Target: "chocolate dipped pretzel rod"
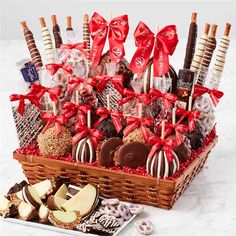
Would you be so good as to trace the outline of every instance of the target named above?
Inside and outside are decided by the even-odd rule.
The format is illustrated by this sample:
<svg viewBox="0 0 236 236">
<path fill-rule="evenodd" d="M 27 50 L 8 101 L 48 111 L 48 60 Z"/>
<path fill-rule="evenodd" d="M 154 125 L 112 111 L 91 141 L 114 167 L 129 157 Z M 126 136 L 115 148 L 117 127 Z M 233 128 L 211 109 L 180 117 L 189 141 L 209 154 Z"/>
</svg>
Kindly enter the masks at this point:
<svg viewBox="0 0 236 236">
<path fill-rule="evenodd" d="M 217 25 L 213 24 L 211 28 L 211 32 L 209 37 L 207 43 L 204 54 L 203 55 L 202 64 L 201 64 L 197 80 L 197 84 L 202 85 L 204 85 L 207 72 L 206 74 L 206 72 L 209 67 L 209 66 L 211 62 L 214 51 L 216 47 L 216 41 L 215 34 L 216 36 Z"/>
<path fill-rule="evenodd" d="M 86 51 L 89 56 L 90 52 L 90 38 L 89 23 L 89 18 L 88 14 L 85 14 L 84 16 L 83 31 L 83 42 L 86 42 L 87 43 L 87 47 Z"/>
<path fill-rule="evenodd" d="M 50 64 L 55 63 L 55 57 L 54 52 L 53 45 L 49 29 L 46 26 L 45 20 L 44 18 L 40 18 L 41 28 L 42 26 L 41 31 L 42 37 L 44 45 L 44 48 L 46 56 L 46 64 Z"/>
<path fill-rule="evenodd" d="M 192 17 L 189 29 L 188 40 L 186 48 L 184 64 L 183 68 L 188 69 L 190 69 L 192 61 L 194 56 L 196 43 L 198 27 L 196 21 L 197 17 L 197 13 L 192 13 Z"/>
<path fill-rule="evenodd" d="M 57 25 L 57 20 L 56 15 L 52 15 L 51 17 L 53 26 L 53 32 L 55 43 L 55 48 L 60 48 L 60 45 L 63 43 L 62 40 L 60 32 L 60 28 L 58 24 Z"/>
<path fill-rule="evenodd" d="M 74 43 L 74 31 L 72 27 L 72 18 L 71 16 L 67 16 L 67 22 L 66 35 L 66 39 L 68 44 L 70 44 Z"/>
<path fill-rule="evenodd" d="M 230 31 L 231 27 L 231 24 L 227 23 L 225 29 L 224 34 L 221 39 L 217 50 L 215 62 L 213 68 L 213 76 L 211 77 L 210 84 L 212 89 L 218 89 L 220 81 L 224 67 L 226 56 L 228 49 L 230 41 L 229 36 Z"/>
<path fill-rule="evenodd" d="M 209 31 L 210 27 L 210 24 L 206 23 L 205 25 L 204 32 L 201 36 L 199 40 L 198 45 L 193 58 L 190 69 L 195 72 L 198 72 L 202 62 L 203 57 L 205 50 L 207 44 Z"/>
<path fill-rule="evenodd" d="M 27 45 L 29 51 L 31 56 L 32 61 L 34 64 L 37 70 L 39 70 L 43 65 L 42 61 L 41 56 L 38 49 L 37 48 L 34 38 L 32 33 L 28 28 L 26 21 L 22 21 L 21 24 L 23 28 L 23 31 L 24 35 Z"/>
</svg>

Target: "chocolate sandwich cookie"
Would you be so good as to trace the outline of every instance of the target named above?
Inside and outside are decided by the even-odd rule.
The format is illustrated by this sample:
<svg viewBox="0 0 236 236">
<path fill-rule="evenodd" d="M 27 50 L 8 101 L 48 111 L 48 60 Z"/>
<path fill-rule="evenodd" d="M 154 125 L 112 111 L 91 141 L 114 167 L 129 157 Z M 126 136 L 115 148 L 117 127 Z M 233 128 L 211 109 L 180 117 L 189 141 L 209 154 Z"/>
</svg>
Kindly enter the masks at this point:
<svg viewBox="0 0 236 236">
<path fill-rule="evenodd" d="M 137 167 L 144 166 L 146 163 L 147 158 L 150 150 L 149 150 L 148 146 L 143 143 L 135 141 L 127 143 L 126 143 L 119 148 L 115 155 L 115 160 L 116 164 L 122 167 L 126 167 L 124 166 L 130 167 L 136 169 Z"/>
<path fill-rule="evenodd" d="M 88 138 L 84 138 L 79 141 L 78 142 L 78 143 L 73 146 L 72 151 L 72 155 L 73 159 L 77 161 L 78 162 L 86 162 L 90 163 L 95 161 L 96 159 L 95 150 L 93 145 L 90 139 Z"/>
<path fill-rule="evenodd" d="M 101 165 L 105 167 L 111 167 L 115 165 L 114 160 L 115 152 L 117 148 L 123 144 L 122 140 L 119 138 L 113 137 L 109 139 L 102 142 L 101 146 L 98 151 L 97 154 L 98 160 Z"/>
</svg>

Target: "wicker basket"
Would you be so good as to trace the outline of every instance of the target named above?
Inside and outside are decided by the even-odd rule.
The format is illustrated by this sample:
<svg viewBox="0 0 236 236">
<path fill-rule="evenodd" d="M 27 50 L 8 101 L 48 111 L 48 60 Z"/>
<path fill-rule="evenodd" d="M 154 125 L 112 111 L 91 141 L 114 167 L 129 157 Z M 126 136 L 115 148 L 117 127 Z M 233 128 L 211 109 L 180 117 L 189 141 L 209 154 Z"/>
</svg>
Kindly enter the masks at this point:
<svg viewBox="0 0 236 236">
<path fill-rule="evenodd" d="M 13 152 L 14 159 L 18 160 L 22 166 L 25 175 L 31 184 L 53 177 L 58 176 L 69 178 L 70 183 L 76 184 L 80 186 L 84 186 L 89 182 L 99 186 L 101 195 L 107 198 L 111 198 L 116 197 L 122 200 L 136 203 L 140 203 L 166 209 L 171 209 L 174 203 L 202 168 L 211 150 L 217 142 L 217 136 L 204 150 L 185 170 L 182 175 L 173 181 L 171 180 L 159 179 L 148 176 L 142 176 L 134 174 L 126 173 L 122 171 L 113 170 L 97 167 L 74 163 L 29 155 L 24 155 Z"/>
</svg>

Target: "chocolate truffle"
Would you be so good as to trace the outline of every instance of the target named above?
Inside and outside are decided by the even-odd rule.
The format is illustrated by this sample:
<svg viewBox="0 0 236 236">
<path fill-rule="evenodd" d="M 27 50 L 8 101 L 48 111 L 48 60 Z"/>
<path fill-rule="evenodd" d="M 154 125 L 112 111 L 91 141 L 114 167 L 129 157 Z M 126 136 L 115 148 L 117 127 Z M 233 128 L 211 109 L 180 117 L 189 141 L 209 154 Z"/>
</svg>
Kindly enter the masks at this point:
<svg viewBox="0 0 236 236">
<path fill-rule="evenodd" d="M 159 178 L 164 178 L 172 176 L 179 168 L 179 161 L 177 156 L 175 152 L 173 152 L 174 154 L 174 159 L 169 163 L 168 163 L 166 155 L 162 148 L 161 148 L 152 156 L 149 155 L 146 164 L 146 168 L 147 172 L 151 174 L 153 176 Z"/>
<path fill-rule="evenodd" d="M 119 148 L 115 155 L 115 160 L 116 164 L 122 167 L 126 166 L 129 167 L 136 169 L 136 168 L 141 166 L 145 166 L 149 152 L 150 151 L 148 147 L 148 146 L 143 143 L 135 141 L 131 142 L 126 143 Z"/>
<path fill-rule="evenodd" d="M 69 152 L 71 151 L 71 143 L 72 139 L 71 134 L 67 128 L 62 126 L 61 127 L 61 132 L 57 135 L 55 131 L 55 126 L 53 126 L 49 128 L 43 133 L 41 132 L 38 136 L 38 140 L 37 138 L 39 148 L 42 155 L 47 156 L 64 156 Z"/>
<path fill-rule="evenodd" d="M 78 142 L 78 143 L 74 145 L 72 151 L 72 155 L 73 159 L 77 161 L 78 162 L 86 162 L 91 163 L 95 161 L 96 159 L 95 150 L 93 145 L 90 139 L 88 138 L 84 138 L 79 141 Z"/>
<path fill-rule="evenodd" d="M 114 137 L 112 138 L 111 138 L 102 142 L 101 146 L 98 151 L 97 154 L 98 160 L 101 165 L 105 167 L 110 167 L 114 166 L 114 158 L 116 149 L 123 144 L 122 140 L 119 138 Z"/>
</svg>

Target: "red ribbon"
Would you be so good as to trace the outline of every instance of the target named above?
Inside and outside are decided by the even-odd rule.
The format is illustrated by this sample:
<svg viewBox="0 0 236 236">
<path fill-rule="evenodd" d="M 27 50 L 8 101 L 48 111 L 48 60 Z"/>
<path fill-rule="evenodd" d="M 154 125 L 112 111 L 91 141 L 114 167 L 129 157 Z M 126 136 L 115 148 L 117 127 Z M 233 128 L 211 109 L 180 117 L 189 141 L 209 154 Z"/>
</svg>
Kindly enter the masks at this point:
<svg viewBox="0 0 236 236">
<path fill-rule="evenodd" d="M 95 12 L 92 17 L 89 24 L 89 28 L 93 42 L 89 58 L 92 62 L 94 66 L 98 65 L 103 49 L 105 45 L 107 34 L 109 43 L 111 60 L 116 63 L 124 57 L 125 53 L 123 44 L 125 41 L 128 34 L 129 29 L 128 20 L 128 15 L 123 15 L 112 19 L 109 24 L 102 16 Z"/>
<path fill-rule="evenodd" d="M 194 120 L 199 118 L 200 114 L 200 112 L 198 111 L 187 111 L 184 109 L 180 107 L 177 107 L 176 111 L 176 115 L 182 115 L 182 116 L 177 123 L 181 123 L 185 117 L 188 117 L 188 123 L 189 131 L 192 132 L 195 128 Z"/>
<path fill-rule="evenodd" d="M 65 115 L 66 118 L 70 118 L 71 117 L 77 112 L 78 114 L 79 122 L 83 125 L 87 124 L 86 123 L 86 115 L 89 109 L 90 111 L 91 109 L 92 108 L 88 105 L 78 105 L 74 103 L 70 102 L 65 102 L 63 105 L 63 109 L 66 110 L 64 115 Z"/>
<path fill-rule="evenodd" d="M 124 136 L 126 136 L 131 132 L 135 130 L 136 128 L 140 127 L 140 130 L 143 137 L 145 141 L 149 139 L 150 133 L 147 127 L 148 126 L 152 126 L 154 125 L 153 120 L 152 118 L 141 118 L 129 116 L 128 117 L 127 115 L 126 120 L 127 125 L 123 132 L 124 134 Z"/>
<path fill-rule="evenodd" d="M 117 133 L 119 133 L 121 131 L 122 127 L 121 120 L 123 117 L 123 113 L 121 112 L 116 111 L 112 111 L 102 107 L 99 107 L 97 110 L 96 114 L 100 116 L 101 116 L 99 120 L 98 120 L 94 126 L 96 129 L 98 125 L 105 119 L 109 116 L 110 116 L 115 128 L 116 128 Z"/>
<path fill-rule="evenodd" d="M 165 125 L 166 129 L 165 130 L 164 136 L 166 136 L 170 134 L 171 134 L 172 130 L 175 130 L 176 139 L 177 145 L 180 145 L 183 141 L 183 137 L 182 133 L 184 133 L 188 131 L 188 127 L 182 124 L 177 123 L 175 124 L 167 123 L 166 121 Z"/>
<path fill-rule="evenodd" d="M 149 95 L 152 97 L 148 100 L 147 105 L 148 105 L 155 101 L 159 98 L 162 98 L 164 106 L 165 109 L 167 110 L 171 108 L 172 107 L 171 104 L 172 103 L 174 104 L 177 100 L 177 96 L 173 94 L 169 93 L 163 93 L 160 91 L 154 88 L 151 88 L 149 92 Z"/>
<path fill-rule="evenodd" d="M 79 50 L 87 59 L 87 55 L 88 56 L 86 51 L 84 50 L 87 49 L 87 43 L 85 42 L 78 42 L 80 43 L 72 44 L 62 44 L 60 45 L 60 49 L 66 50 L 66 49 L 70 50 L 75 49 Z"/>
<path fill-rule="evenodd" d="M 169 61 L 168 56 L 173 54 L 178 42 L 178 38 L 175 25 L 169 25 L 160 30 L 156 36 L 154 34 L 148 27 L 147 25 L 142 22 L 140 22 L 137 27 L 134 33 L 135 42 L 137 49 L 132 59 L 130 64 L 130 68 L 133 72 L 139 75 L 143 72 L 150 57 L 151 53 L 154 47 L 153 61 L 154 67 L 154 76 L 161 76 L 169 72 Z"/>
<path fill-rule="evenodd" d="M 117 91 L 121 94 L 123 94 L 124 86 L 123 88 L 123 83 L 124 79 L 123 75 L 116 75 L 112 76 L 106 75 L 98 75 L 94 78 L 98 81 L 97 86 L 97 91 L 100 92 L 103 90 L 108 82 L 111 82 Z"/>
<path fill-rule="evenodd" d="M 61 68 L 62 69 L 66 72 L 70 74 L 74 73 L 73 72 L 71 67 L 64 64 L 46 64 L 45 66 L 47 70 L 49 70 L 52 76 Z"/>
<path fill-rule="evenodd" d="M 75 127 L 76 131 L 78 132 L 72 139 L 72 145 L 74 145 L 80 140 L 84 137 L 89 136 L 89 137 L 95 148 L 97 147 L 99 141 L 103 136 L 103 132 L 95 129 L 92 129 L 84 125 L 82 125 L 79 123 L 77 123 Z"/>
<path fill-rule="evenodd" d="M 193 98 L 196 98 L 206 93 L 208 93 L 215 107 L 218 104 L 219 100 L 224 94 L 223 92 L 213 89 L 213 90 L 210 89 L 196 84 L 194 90 Z"/>
<path fill-rule="evenodd" d="M 54 115 L 53 113 L 49 112 L 44 112 L 41 117 L 41 118 L 43 121 L 47 121 L 47 123 L 45 127 L 43 128 L 42 133 L 43 133 L 49 128 L 52 123 L 56 124 L 55 125 L 55 130 L 57 135 L 60 134 L 61 130 L 61 123 L 63 126 L 66 122 L 66 119 L 64 115 Z"/>
<path fill-rule="evenodd" d="M 125 98 L 123 98 L 120 100 L 119 101 L 119 105 L 122 105 L 136 98 L 139 103 L 142 103 L 142 101 L 147 102 L 149 97 L 149 95 L 148 94 L 144 94 L 136 93 L 133 91 L 129 89 L 125 88 L 123 91 L 123 96 L 125 96 Z"/>
<path fill-rule="evenodd" d="M 39 93 L 39 97 L 41 98 L 44 94 L 46 91 L 49 95 L 51 100 L 55 102 L 59 101 L 58 100 L 58 96 L 59 97 L 62 91 L 62 89 L 60 88 L 50 88 L 42 86 L 43 85 L 32 84 L 31 87 L 32 92 Z"/>
<path fill-rule="evenodd" d="M 153 157 L 156 152 L 162 147 L 163 147 L 163 151 L 165 152 L 168 163 L 170 163 L 174 158 L 173 148 L 177 145 L 176 140 L 174 139 L 162 139 L 156 135 L 151 137 L 150 138 L 148 141 L 149 144 L 152 145 L 153 145 L 149 154 L 150 157 Z"/>
<path fill-rule="evenodd" d="M 71 76 L 69 79 L 68 85 L 67 88 L 68 95 L 69 94 L 77 87 L 82 83 L 94 87 L 96 86 L 96 80 L 93 78 L 86 78 Z"/>
<path fill-rule="evenodd" d="M 19 100 L 18 110 L 19 114 L 23 116 L 25 108 L 25 99 L 29 100 L 31 103 L 40 108 L 39 98 L 35 93 L 31 92 L 25 95 L 17 94 L 13 94 L 9 96 L 10 101 L 17 101 Z"/>
</svg>

